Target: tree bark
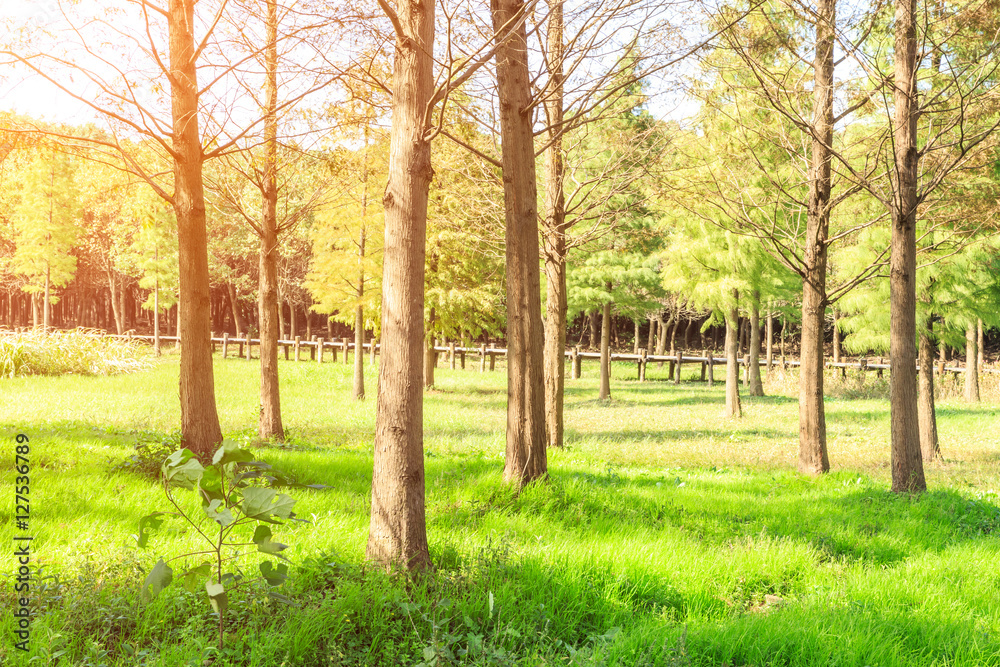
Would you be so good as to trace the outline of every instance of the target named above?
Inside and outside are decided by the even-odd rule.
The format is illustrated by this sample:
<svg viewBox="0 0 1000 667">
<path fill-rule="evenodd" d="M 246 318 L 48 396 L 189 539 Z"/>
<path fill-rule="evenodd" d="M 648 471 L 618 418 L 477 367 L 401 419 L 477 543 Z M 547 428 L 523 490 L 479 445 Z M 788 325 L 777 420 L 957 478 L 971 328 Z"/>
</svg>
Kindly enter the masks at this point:
<svg viewBox="0 0 1000 667">
<path fill-rule="evenodd" d="M 590 338 L 588 342 L 590 348 L 595 349 L 599 348 L 600 313 L 600 309 L 595 309 L 588 314 Z"/>
<path fill-rule="evenodd" d="M 804 252 L 799 413 L 799 472 L 813 475 L 828 472 L 829 466 L 826 439 L 823 377 L 824 355 L 823 349 L 826 300 L 826 284 L 831 182 L 831 150 L 833 135 L 834 28 L 836 17 L 836 0 L 818 0 L 816 20 L 816 49 L 814 67 L 814 108 L 812 152 L 809 174 L 809 201 Z"/>
<path fill-rule="evenodd" d="M 763 396 L 764 394 L 760 369 L 760 359 L 761 337 L 760 316 L 758 300 L 759 300 L 759 293 L 755 291 L 754 298 L 754 302 L 751 309 L 750 328 L 749 374 L 750 378 L 749 394 L 752 396 Z"/>
<path fill-rule="evenodd" d="M 208 266 L 206 216 L 202 172 L 204 157 L 198 123 L 198 91 L 194 34 L 194 0 L 169 0 L 168 22 L 172 104 L 174 193 L 173 204 L 178 228 L 179 292 L 179 334 L 183 343 L 180 356 L 179 387 L 183 444 L 202 458 L 208 458 L 222 439 L 214 392 L 210 321 L 210 280 Z"/>
<path fill-rule="evenodd" d="M 649 326 L 646 347 L 647 353 L 652 353 L 655 339 L 656 321 L 653 317 L 648 318 Z"/>
<path fill-rule="evenodd" d="M 238 337 L 242 336 L 244 331 L 246 330 L 242 316 L 240 313 L 234 284 L 231 282 L 226 282 L 227 292 L 230 304 L 236 335 Z"/>
<path fill-rule="evenodd" d="M 726 396 L 725 417 L 738 417 L 742 415 L 739 391 L 739 364 L 738 360 L 739 348 L 738 332 L 739 326 L 739 318 L 737 306 L 733 305 L 726 314 L 726 326 L 725 349 L 727 362 L 726 379 Z M 738 292 L 734 290 L 734 298 L 738 298 Z"/>
<path fill-rule="evenodd" d="M 917 404 L 915 311 L 917 180 L 916 120 L 918 111 L 916 101 L 916 0 L 895 0 L 894 96 L 895 111 L 894 130 L 895 157 L 893 174 L 892 229 L 890 245 L 890 317 L 891 474 L 893 492 L 923 492 L 926 488 L 920 448 Z"/>
<path fill-rule="evenodd" d="M 604 401 L 610 399 L 610 320 L 611 302 L 606 302 L 603 307 L 602 328 L 600 354 L 600 381 L 599 400 Z"/>
<path fill-rule="evenodd" d="M 928 316 L 920 333 L 919 348 L 919 380 L 920 384 L 918 409 L 919 415 L 919 434 L 923 461 L 933 461 L 939 454 L 939 446 L 936 422 L 934 391 L 934 354 L 933 331 L 933 318 Z"/>
<path fill-rule="evenodd" d="M 277 0 L 267 0 L 267 43 L 265 56 L 266 78 L 264 135 L 264 152 L 261 231 L 259 257 L 259 287 L 258 294 L 260 353 L 260 408 L 258 430 L 259 437 L 265 440 L 285 441 L 281 415 L 278 364 L 278 345 L 279 335 L 277 259 L 279 254 L 277 223 L 277 30 Z"/>
<path fill-rule="evenodd" d="M 426 134 L 427 107 L 433 94 L 434 3 L 411 0 L 396 0 L 397 23 L 403 34 L 397 34 L 394 64 L 389 176 L 383 200 L 385 215 L 385 239 L 383 260 L 382 359 L 379 369 L 370 528 L 365 557 L 388 568 L 423 569 L 430 566 L 425 520 L 425 490 L 423 451 L 421 365 L 424 341 L 424 275 L 428 190 L 433 175 L 430 146 Z"/>
<path fill-rule="evenodd" d="M 544 259 L 547 285 L 544 351 L 545 377 L 545 414 L 546 442 L 548 447 L 561 447 L 563 443 L 567 298 L 566 267 L 566 221 L 564 188 L 565 170 L 562 136 L 563 129 L 563 0 L 550 0 L 547 36 L 548 48 L 549 83 L 544 106 L 547 121 L 549 146 L 545 152 L 545 212 L 543 224 Z"/>
<path fill-rule="evenodd" d="M 515 19 L 524 8 L 523 0 L 491 0 L 491 10 L 495 35 L 499 38 L 513 20 L 515 24 L 508 37 L 500 42 L 496 51 L 496 65 L 499 101 L 506 228 L 506 261 L 508 372 L 507 439 L 504 480 L 520 486 L 547 474 L 546 445 L 543 340 L 544 333 L 541 316 L 537 198 L 531 107 L 531 79 L 528 66 L 527 43 L 524 14 Z"/>
<path fill-rule="evenodd" d="M 966 332 L 966 360 L 964 392 L 964 397 L 967 402 L 980 402 L 980 395 L 978 377 L 979 373 L 978 364 L 978 346 L 976 326 L 968 326 Z"/>
</svg>

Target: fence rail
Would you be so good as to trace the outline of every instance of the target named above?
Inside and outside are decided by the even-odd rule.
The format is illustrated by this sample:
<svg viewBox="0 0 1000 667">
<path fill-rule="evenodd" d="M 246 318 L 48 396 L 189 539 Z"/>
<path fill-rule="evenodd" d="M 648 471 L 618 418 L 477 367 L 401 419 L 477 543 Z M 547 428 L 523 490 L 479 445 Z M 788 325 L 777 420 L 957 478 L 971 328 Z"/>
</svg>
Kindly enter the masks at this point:
<svg viewBox="0 0 1000 667">
<path fill-rule="evenodd" d="M 701 380 L 712 382 L 714 367 L 727 364 L 725 357 L 716 357 L 709 352 L 701 356 L 689 356 L 680 352 L 670 355 L 648 354 L 641 348 L 639 353 L 611 353 L 611 361 L 631 361 L 636 363 L 638 379 L 645 380 L 646 366 L 650 363 L 669 364 L 668 375 L 679 383 L 682 366 L 686 364 L 701 364 Z M 279 339 L 278 344 L 287 360 L 302 361 L 302 350 L 308 350 L 309 361 L 323 362 L 327 351 L 332 352 L 331 361 L 336 362 L 338 351 L 344 355 L 343 362 L 347 364 L 347 355 L 355 350 L 356 344 L 349 338 L 328 340 L 314 336 L 312 340 L 294 339 Z M 435 353 L 447 355 L 447 362 L 451 368 L 466 368 L 466 355 L 479 356 L 480 371 L 495 370 L 495 357 L 506 357 L 507 349 L 483 345 L 478 347 L 462 347 L 451 344 L 433 347 Z M 212 337 L 213 347 L 221 344 L 223 359 L 230 356 L 230 346 L 236 346 L 236 358 L 251 358 L 251 348 L 260 344 L 260 340 L 246 336 L 234 338 L 225 333 L 222 337 Z M 856 362 L 824 362 L 825 368 L 840 369 L 843 376 L 849 368 L 863 372 L 874 371 L 880 376 L 891 367 L 882 359 L 873 362 L 863 358 Z M 600 360 L 600 352 L 584 352 L 578 348 L 565 350 L 565 355 L 571 362 L 571 378 L 580 378 L 582 361 L 587 360 Z M 938 374 L 948 373 L 959 374 L 967 371 L 963 366 L 934 364 Z M 374 358 L 381 346 L 377 343 L 363 343 L 362 348 Z M 794 367 L 802 365 L 796 360 L 784 359 L 771 362 L 775 366 Z M 127 335 L 123 337 L 153 342 L 154 336 Z M 737 360 L 745 372 L 749 365 L 749 357 L 745 355 Z M 175 336 L 160 336 L 161 342 L 175 342 L 180 339 Z M 982 373 L 999 374 L 1000 368 L 981 368 Z"/>
</svg>

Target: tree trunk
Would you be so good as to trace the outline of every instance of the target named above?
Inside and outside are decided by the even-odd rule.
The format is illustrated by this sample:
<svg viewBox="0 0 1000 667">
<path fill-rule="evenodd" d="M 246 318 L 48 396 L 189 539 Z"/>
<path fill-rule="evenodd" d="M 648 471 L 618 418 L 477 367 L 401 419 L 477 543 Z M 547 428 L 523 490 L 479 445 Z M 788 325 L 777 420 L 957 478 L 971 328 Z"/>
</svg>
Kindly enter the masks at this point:
<svg viewBox="0 0 1000 667">
<path fill-rule="evenodd" d="M 541 319 L 537 201 L 531 106 L 531 79 L 528 66 L 527 43 L 524 14 L 515 19 L 524 8 L 523 0 L 490 0 L 495 35 L 499 37 L 511 20 L 515 21 L 509 37 L 500 41 L 496 51 L 496 65 L 499 101 L 506 228 L 506 261 L 508 373 L 507 440 L 504 480 L 520 486 L 547 474 L 543 342 L 544 332 Z"/>
<path fill-rule="evenodd" d="M 172 102 L 174 195 L 173 202 L 178 231 L 179 301 L 179 334 L 183 342 L 180 357 L 179 384 L 183 445 L 204 459 L 209 457 L 222 439 L 214 392 L 210 321 L 210 280 L 208 266 L 206 218 L 202 173 L 204 157 L 198 123 L 198 91 L 194 34 L 194 0 L 169 0 L 168 20 Z"/>
<path fill-rule="evenodd" d="M 656 355 L 662 355 L 665 353 L 666 339 L 667 341 L 666 333 L 666 329 L 669 325 L 669 323 L 665 323 L 661 312 L 657 317 L 657 328 Z"/>
<path fill-rule="evenodd" d="M 977 350 L 978 350 L 977 367 L 981 372 L 984 367 L 984 336 L 983 323 L 981 319 L 977 319 Z"/>
<path fill-rule="evenodd" d="M 739 348 L 738 332 L 739 326 L 739 318 L 737 306 L 733 305 L 726 314 L 726 328 L 725 349 L 727 362 L 726 383 L 726 396 L 725 417 L 738 417 L 742 416 L 739 389 L 739 364 L 738 360 Z M 738 292 L 734 289 L 734 298 L 738 298 Z"/>
<path fill-rule="evenodd" d="M 830 216 L 831 168 L 831 150 L 833 135 L 834 28 L 836 17 L 836 0 L 818 0 L 816 19 L 816 49 L 814 67 L 814 134 L 811 144 L 812 155 L 809 170 L 809 202 L 804 253 L 799 395 L 799 471 L 806 474 L 821 474 L 829 471 L 826 437 L 823 379 L 827 260 L 828 249 L 827 240 Z"/>
<path fill-rule="evenodd" d="M 112 310 L 117 334 L 121 336 L 124 332 L 122 313 L 119 308 L 118 291 L 115 283 L 113 271 L 109 270 L 107 273 Z"/>
<path fill-rule="evenodd" d="M 237 337 L 241 337 L 246 329 L 245 324 L 239 309 L 235 287 L 232 282 L 227 282 L 226 285 L 235 329 Z"/>
<path fill-rule="evenodd" d="M 759 293 L 755 292 L 754 297 L 755 301 L 752 305 L 750 323 L 749 375 L 750 379 L 749 394 L 752 396 L 764 396 L 760 368 L 760 356 L 761 340 L 760 315 L 758 302 L 759 298 Z"/>
<path fill-rule="evenodd" d="M 279 252 L 277 226 L 277 48 L 277 0 L 267 0 L 266 90 L 264 131 L 265 151 L 263 171 L 262 214 L 259 256 L 259 289 L 258 294 L 260 354 L 260 407 L 258 433 L 261 439 L 284 441 L 284 433 L 281 415 L 278 366 L 278 342 L 279 338 L 277 261 Z"/>
<path fill-rule="evenodd" d="M 647 338 L 646 347 L 647 353 L 652 353 L 654 348 L 655 333 L 656 327 L 656 320 L 653 318 L 648 318 L 649 328 Z"/>
<path fill-rule="evenodd" d="M 600 313 L 600 309 L 595 309 L 588 314 L 590 336 L 588 342 L 590 348 L 595 349 L 599 348 Z"/>
<path fill-rule="evenodd" d="M 423 364 L 423 385 L 424 389 L 431 389 L 434 385 L 434 373 L 437 359 L 435 349 L 434 351 L 435 343 L 433 329 L 435 321 L 435 308 L 431 306 L 427 327 L 425 333 Z"/>
<path fill-rule="evenodd" d="M 287 328 L 284 313 L 285 303 L 282 292 L 279 279 L 277 282 L 276 290 L 277 298 L 277 307 L 279 327 L 279 337 L 282 339 L 286 339 Z"/>
<path fill-rule="evenodd" d="M 838 324 L 839 320 L 838 312 L 836 308 L 832 308 L 833 322 L 833 347 L 832 351 L 834 363 L 840 363 L 841 357 L 841 338 Z"/>
<path fill-rule="evenodd" d="M 915 308 L 916 248 L 915 231 L 917 200 L 918 158 L 916 146 L 916 11 L 915 0 L 895 0 L 894 88 L 893 93 L 895 114 L 894 129 L 895 161 L 893 173 L 892 230 L 890 245 L 890 317 L 891 474 L 893 492 L 923 492 L 926 488 L 920 448 L 917 405 Z"/>
<path fill-rule="evenodd" d="M 766 364 L 769 374 L 773 364 L 774 323 L 773 312 L 769 308 L 766 323 Z"/>
<path fill-rule="evenodd" d="M 291 300 L 288 301 L 290 325 L 290 338 L 293 339 L 298 335 L 298 328 L 297 315 L 295 305 Z"/>
<path fill-rule="evenodd" d="M 936 422 L 934 391 L 934 358 L 933 329 L 933 318 L 929 315 L 920 333 L 919 350 L 919 380 L 920 384 L 918 408 L 919 418 L 919 435 L 923 461 L 933 461 L 939 454 L 939 446 Z"/>
<path fill-rule="evenodd" d="M 46 333 L 49 331 L 51 323 L 51 311 L 50 282 L 50 267 L 47 263 L 46 268 L 46 274 L 44 286 L 43 317 L 43 329 Z"/>
<path fill-rule="evenodd" d="M 397 34 L 394 64 L 389 178 L 383 199 L 385 214 L 385 241 L 383 259 L 382 353 L 377 396 L 370 530 L 365 557 L 388 568 L 423 569 L 431 566 L 426 535 L 422 415 L 423 390 L 419 381 L 424 342 L 424 283 L 428 190 L 433 175 L 430 146 L 426 136 L 427 107 L 433 94 L 434 3 L 411 0 L 396 0 L 397 23 L 404 34 Z"/>
<path fill-rule="evenodd" d="M 979 373 L 978 364 L 978 355 L 977 332 L 975 326 L 968 326 L 966 332 L 966 354 L 964 396 L 966 402 L 980 402 L 980 395 L 978 377 Z"/>
<path fill-rule="evenodd" d="M 634 326 L 633 349 L 633 354 L 638 354 L 640 345 L 639 338 L 640 340 L 640 326 L 639 321 L 640 320 L 636 319 L 632 321 Z"/>
<path fill-rule="evenodd" d="M 600 381 L 599 400 L 605 401 L 610 399 L 610 320 L 611 302 L 606 302 L 603 307 L 602 328 L 600 354 Z"/>
</svg>

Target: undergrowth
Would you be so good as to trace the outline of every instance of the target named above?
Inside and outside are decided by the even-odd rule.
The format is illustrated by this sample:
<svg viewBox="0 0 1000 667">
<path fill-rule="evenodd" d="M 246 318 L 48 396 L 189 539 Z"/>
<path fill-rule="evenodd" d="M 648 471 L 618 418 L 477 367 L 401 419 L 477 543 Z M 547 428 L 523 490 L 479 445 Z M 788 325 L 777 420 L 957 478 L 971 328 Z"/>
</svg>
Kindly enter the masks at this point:
<svg viewBox="0 0 1000 667">
<path fill-rule="evenodd" d="M 70 331 L 51 331 L 47 333 L 39 329 L 20 333 L 0 332 L 0 377 L 10 378 L 31 375 L 60 375 L 64 374 L 103 375 L 137 372 L 151 367 L 149 348 L 138 341 L 108 336 L 100 332 L 81 329 Z"/>
</svg>

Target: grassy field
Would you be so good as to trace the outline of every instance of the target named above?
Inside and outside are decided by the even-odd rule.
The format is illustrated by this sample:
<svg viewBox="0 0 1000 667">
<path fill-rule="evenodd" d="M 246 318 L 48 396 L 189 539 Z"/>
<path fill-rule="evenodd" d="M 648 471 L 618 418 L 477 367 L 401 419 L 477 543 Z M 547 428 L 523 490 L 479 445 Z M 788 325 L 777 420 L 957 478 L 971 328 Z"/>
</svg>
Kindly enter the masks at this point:
<svg viewBox="0 0 1000 667">
<path fill-rule="evenodd" d="M 665 370 L 649 369 L 654 381 L 638 384 L 631 365 L 616 366 L 611 403 L 597 402 L 596 363 L 567 388 L 567 448 L 549 453 L 551 480 L 516 494 L 502 485 L 506 374 L 437 369 L 437 388 L 426 395 L 425 426 L 428 532 L 435 573 L 410 581 L 365 567 L 375 401 L 351 402 L 349 366 L 281 362 L 283 413 L 291 437 L 288 446 L 261 448 L 259 456 L 299 483 L 330 485 L 326 490 L 289 489 L 305 522 L 275 527 L 275 538 L 291 545 L 290 607 L 270 600 L 256 587 L 230 599 L 228 653 L 215 664 L 248 665 L 823 665 L 1000 665 L 1000 418 L 996 402 L 972 406 L 945 396 L 938 415 L 944 460 L 927 467 L 929 492 L 919 497 L 893 496 L 888 489 L 888 406 L 885 383 L 832 380 L 826 416 L 832 473 L 818 480 L 797 476 L 797 407 L 792 378 L 769 377 L 769 398 L 744 398 L 745 417 L 735 421 L 722 418 L 723 386 L 664 382 Z M 200 665 L 213 643 L 214 616 L 204 594 L 175 585 L 146 605 L 136 591 L 156 558 L 196 547 L 193 533 L 161 531 L 145 551 L 134 548 L 139 517 L 168 506 L 155 479 L 121 467 L 141 444 L 175 440 L 179 416 L 176 357 L 168 357 L 150 371 L 115 377 L 37 377 L 0 380 L 0 436 L 3 446 L 0 540 L 6 553 L 13 552 L 13 434 L 31 436 L 31 530 L 37 574 L 30 653 L 15 652 L 12 614 L 0 616 L 0 665 Z M 257 364 L 216 360 L 216 383 L 220 416 L 226 437 L 251 443 L 256 419 Z M 0 608 L 13 610 L 13 558 L 0 558 Z"/>
</svg>

